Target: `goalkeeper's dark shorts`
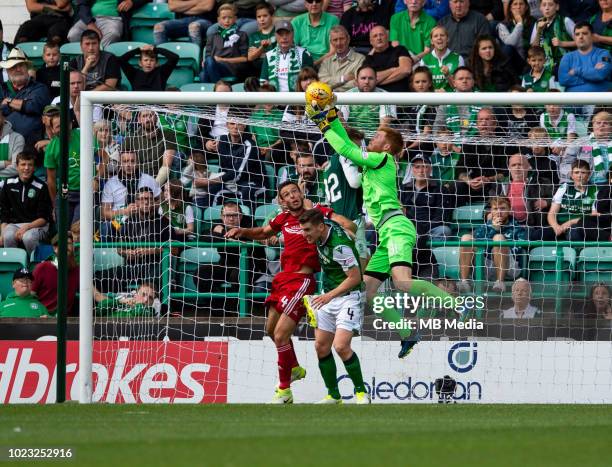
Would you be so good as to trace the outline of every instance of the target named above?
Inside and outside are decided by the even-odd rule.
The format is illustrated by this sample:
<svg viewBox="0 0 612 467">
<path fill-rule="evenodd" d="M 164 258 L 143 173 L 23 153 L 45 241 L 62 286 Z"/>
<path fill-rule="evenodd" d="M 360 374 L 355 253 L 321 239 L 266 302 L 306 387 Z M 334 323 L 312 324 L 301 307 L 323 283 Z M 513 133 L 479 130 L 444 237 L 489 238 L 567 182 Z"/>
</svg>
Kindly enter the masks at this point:
<svg viewBox="0 0 612 467">
<path fill-rule="evenodd" d="M 392 267 L 397 266 L 412 266 L 412 253 L 416 243 L 416 229 L 410 220 L 403 215 L 397 215 L 387 220 L 377 231 L 379 241 L 375 252 L 368 264 L 366 268 L 365 274 L 384 280 L 390 275 Z"/>
</svg>

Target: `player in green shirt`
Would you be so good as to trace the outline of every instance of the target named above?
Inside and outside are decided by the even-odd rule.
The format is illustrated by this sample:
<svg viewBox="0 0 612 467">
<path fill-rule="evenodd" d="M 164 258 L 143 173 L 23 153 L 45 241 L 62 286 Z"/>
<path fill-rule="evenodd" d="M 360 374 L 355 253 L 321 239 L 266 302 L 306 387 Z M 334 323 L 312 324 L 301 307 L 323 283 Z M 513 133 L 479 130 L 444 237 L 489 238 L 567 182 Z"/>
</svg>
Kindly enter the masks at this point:
<svg viewBox="0 0 612 467">
<path fill-rule="evenodd" d="M 346 157 L 362 168 L 362 183 L 364 200 L 369 218 L 376 227 L 379 244 L 364 273 L 365 279 L 367 301 L 371 304 L 381 284 L 390 276 L 396 289 L 414 296 L 438 297 L 449 306 L 453 306 L 455 302 L 452 296 L 427 281 L 412 279 L 412 252 L 416 243 L 416 231 L 412 222 L 404 216 L 398 195 L 396 158 L 401 154 L 404 144 L 401 134 L 397 131 L 387 127 L 380 126 L 366 148 L 360 148 L 351 141 L 337 116 L 336 107 L 332 104 L 324 110 L 307 105 L 306 112 L 310 119 L 317 124 L 328 142 L 337 153 Z M 409 339 L 412 332 L 405 324 L 400 313 L 395 308 L 385 307 L 380 312 L 381 318 L 398 330 L 401 340 L 400 358 L 406 357 L 418 340 L 418 334 Z"/>
<path fill-rule="evenodd" d="M 36 295 L 32 290 L 33 274 L 26 268 L 20 268 L 14 272 L 12 284 L 14 291 L 8 295 L 4 301 L 0 303 L 0 318 L 36 318 L 49 316 L 48 310 L 38 299 Z"/>
<path fill-rule="evenodd" d="M 344 231 L 340 225 L 330 220 L 325 220 L 321 210 L 311 209 L 302 214 L 299 220 L 303 235 L 307 242 L 316 245 L 323 276 L 323 294 L 316 296 L 304 296 L 304 303 L 311 323 L 315 328 L 315 347 L 319 361 L 319 367 L 328 392 L 327 396 L 320 402 L 324 404 L 338 404 L 342 402 L 338 386 L 336 366 L 332 351 L 332 345 L 343 362 L 349 376 L 354 383 L 356 404 L 368 404 L 370 399 L 365 387 L 358 357 L 351 347 L 351 341 L 354 334 L 359 334 L 362 320 L 363 296 L 361 291 L 362 275 L 354 240 Z"/>
<path fill-rule="evenodd" d="M 94 300 L 96 303 L 96 314 L 100 316 L 117 317 L 155 316 L 159 315 L 156 306 L 158 303 L 156 293 L 152 285 L 147 283 L 142 283 L 138 288 L 134 294 L 123 294 L 113 297 L 108 296 L 99 292 L 94 286 Z"/>
</svg>

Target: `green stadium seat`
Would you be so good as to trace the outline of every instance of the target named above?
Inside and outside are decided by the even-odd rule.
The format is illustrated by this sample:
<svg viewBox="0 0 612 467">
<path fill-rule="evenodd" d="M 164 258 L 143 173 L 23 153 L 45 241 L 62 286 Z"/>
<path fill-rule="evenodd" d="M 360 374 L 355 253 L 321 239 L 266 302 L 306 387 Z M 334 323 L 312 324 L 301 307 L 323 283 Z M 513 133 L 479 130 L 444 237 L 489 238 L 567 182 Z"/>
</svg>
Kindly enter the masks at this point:
<svg viewBox="0 0 612 467">
<path fill-rule="evenodd" d="M 203 219 L 204 222 L 213 223 L 221 220 L 221 213 L 222 205 L 216 205 L 207 208 L 204 210 Z M 247 206 L 240 204 L 243 215 L 249 215 L 251 214 L 250 210 Z"/>
<path fill-rule="evenodd" d="M 141 47 L 148 44 L 144 43 L 146 42 L 128 41 L 123 42 L 119 42 L 113 43 L 105 47 L 104 50 L 113 54 L 118 57 L 130 51 Z M 139 56 L 136 56 L 129 62 L 137 66 L 139 60 Z"/>
<path fill-rule="evenodd" d="M 255 222 L 259 225 L 263 225 L 268 219 L 277 214 L 281 212 L 281 207 L 277 204 L 264 204 L 257 207 L 254 214 Z"/>
<path fill-rule="evenodd" d="M 143 6 L 134 12 L 130 21 L 130 32 L 132 41 L 141 41 L 146 43 L 153 44 L 154 42 L 153 28 L 155 24 L 165 20 L 174 19 L 175 15 L 169 8 L 167 3 L 148 3 Z"/>
<path fill-rule="evenodd" d="M 577 270 L 579 275 L 579 279 L 585 282 L 597 282 L 612 283 L 612 247 L 584 247 L 579 255 L 577 262 Z"/>
<path fill-rule="evenodd" d="M 32 63 L 34 68 L 37 69 L 44 67 L 44 62 L 42 58 L 45 42 L 22 42 L 16 46 L 25 53 L 28 58 Z"/>
<path fill-rule="evenodd" d="M 484 220 L 484 213 L 486 205 L 484 204 L 473 204 L 459 207 L 454 209 L 453 214 L 453 220 L 456 224 L 457 231 L 459 236 L 466 233 L 470 233 L 476 226 L 483 224 Z"/>
<path fill-rule="evenodd" d="M 231 86 L 233 92 L 244 92 L 244 83 L 236 83 Z"/>
<path fill-rule="evenodd" d="M 173 86 L 179 88 L 186 84 L 193 83 L 200 70 L 200 61 L 201 51 L 198 45 L 192 43 L 180 42 L 169 42 L 160 45 L 157 47 L 169 50 L 179 55 L 179 61 L 168 80 L 168 86 Z"/>
<path fill-rule="evenodd" d="M 219 173 L 220 169 L 220 166 L 216 164 L 207 164 L 207 168 L 209 173 L 212 174 Z"/>
<path fill-rule="evenodd" d="M 120 90 L 129 91 L 133 90 L 132 89 L 131 83 L 129 81 L 127 77 L 124 73 L 122 69 L 121 71 L 121 81 L 119 87 Z"/>
<path fill-rule="evenodd" d="M 437 247 L 432 249 L 438 264 L 440 278 L 441 277 L 458 280 L 459 279 L 459 247 Z"/>
<path fill-rule="evenodd" d="M 193 277 L 199 266 L 203 264 L 215 264 L 220 262 L 220 256 L 216 248 L 211 248 L 199 247 L 185 249 L 181 254 L 179 264 L 179 270 L 182 276 L 182 280 L 180 282 L 186 292 L 195 292 L 196 288 Z"/>
<path fill-rule="evenodd" d="M 214 92 L 214 83 L 188 83 L 181 86 L 180 89 L 183 92 Z"/>
<path fill-rule="evenodd" d="M 529 280 L 534 284 L 556 283 L 556 262 L 557 248 L 553 247 L 535 247 L 529 253 L 528 265 L 529 275 Z M 571 282 L 576 264 L 576 252 L 573 248 L 567 247 L 563 247 L 563 258 L 561 280 L 563 282 Z"/>
<path fill-rule="evenodd" d="M 118 254 L 117 249 L 113 248 L 94 248 L 94 272 L 110 269 L 120 266 L 124 265 L 124 260 L 122 256 Z"/>
<path fill-rule="evenodd" d="M 82 52 L 80 42 L 71 42 L 63 44 L 60 48 L 60 53 L 63 55 L 67 55 L 69 59 L 71 59 L 77 56 L 82 55 Z"/>
<path fill-rule="evenodd" d="M 13 292 L 12 283 L 12 278 L 15 271 L 21 267 L 27 267 L 27 253 L 24 249 L 18 248 L 0 248 L 0 292 L 4 297 Z"/>
<path fill-rule="evenodd" d="M 174 87 L 180 89 L 183 85 L 193 83 L 195 79 L 196 75 L 190 68 L 175 68 L 171 74 L 167 82 L 167 88 Z"/>
</svg>

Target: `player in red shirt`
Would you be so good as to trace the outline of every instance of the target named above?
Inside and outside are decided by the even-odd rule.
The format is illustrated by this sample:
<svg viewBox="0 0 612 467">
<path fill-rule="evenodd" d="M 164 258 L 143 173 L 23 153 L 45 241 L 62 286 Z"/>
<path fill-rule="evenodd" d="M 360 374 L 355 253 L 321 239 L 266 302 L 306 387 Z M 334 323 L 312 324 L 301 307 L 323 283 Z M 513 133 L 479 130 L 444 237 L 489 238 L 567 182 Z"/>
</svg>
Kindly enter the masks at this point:
<svg viewBox="0 0 612 467">
<path fill-rule="evenodd" d="M 307 243 L 302 234 L 299 218 L 306 210 L 304 196 L 296 182 L 287 181 L 280 184 L 278 191 L 279 203 L 286 209 L 265 226 L 253 228 L 233 228 L 225 234 L 226 238 L 241 238 L 253 240 L 265 240 L 282 232 L 284 240 L 284 250 L 281 256 L 281 271 L 273 279 L 271 293 L 266 300 L 266 304 L 269 308 L 266 329 L 267 334 L 272 337 L 277 348 L 278 360 L 279 382 L 272 403 L 293 403 L 293 397 L 290 387 L 291 382 L 305 378 L 306 370 L 299 366 L 293 347 L 291 337 L 298 323 L 306 313 L 302 299 L 304 295 L 313 294 L 316 288 L 314 273 L 320 271 L 316 245 Z M 317 205 L 316 208 L 321 210 L 326 218 L 332 219 L 346 229 L 356 232 L 356 225 L 348 219 L 335 213 L 329 208 Z"/>
</svg>

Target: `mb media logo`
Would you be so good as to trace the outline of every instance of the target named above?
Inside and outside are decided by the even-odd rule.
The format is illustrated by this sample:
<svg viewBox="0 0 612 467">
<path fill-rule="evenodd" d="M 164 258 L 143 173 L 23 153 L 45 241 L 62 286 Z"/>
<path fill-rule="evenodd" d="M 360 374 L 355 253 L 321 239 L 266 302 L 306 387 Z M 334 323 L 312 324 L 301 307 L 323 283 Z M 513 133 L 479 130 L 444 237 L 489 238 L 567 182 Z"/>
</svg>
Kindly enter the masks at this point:
<svg viewBox="0 0 612 467">
<path fill-rule="evenodd" d="M 448 362 L 451 369 L 459 373 L 465 373 L 473 369 L 477 361 L 477 342 L 459 342 L 451 347 L 448 353 Z"/>
</svg>

